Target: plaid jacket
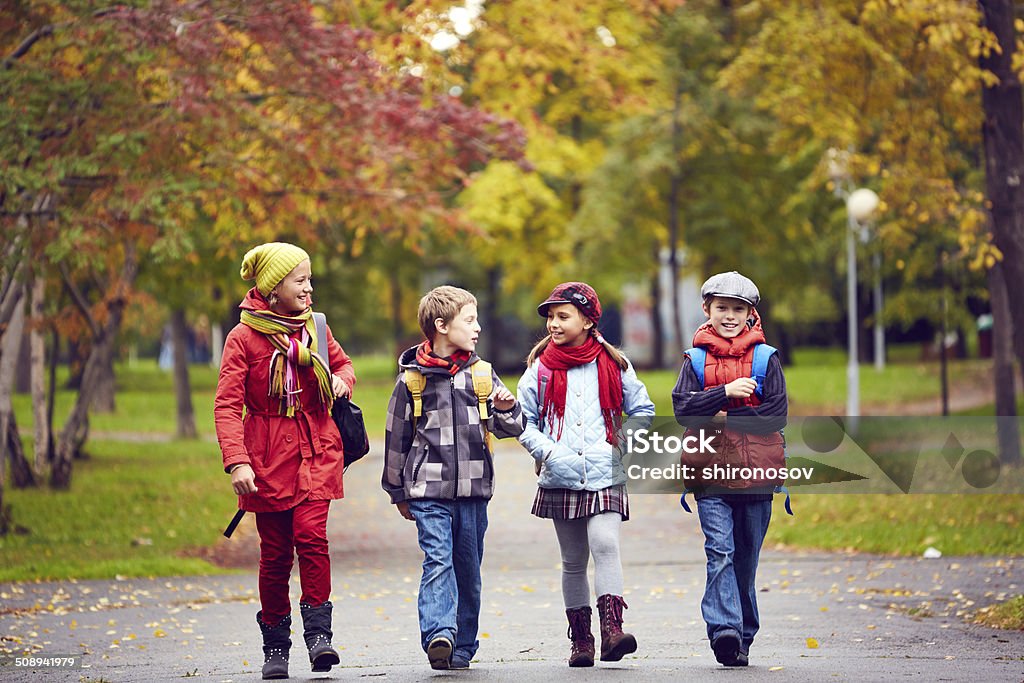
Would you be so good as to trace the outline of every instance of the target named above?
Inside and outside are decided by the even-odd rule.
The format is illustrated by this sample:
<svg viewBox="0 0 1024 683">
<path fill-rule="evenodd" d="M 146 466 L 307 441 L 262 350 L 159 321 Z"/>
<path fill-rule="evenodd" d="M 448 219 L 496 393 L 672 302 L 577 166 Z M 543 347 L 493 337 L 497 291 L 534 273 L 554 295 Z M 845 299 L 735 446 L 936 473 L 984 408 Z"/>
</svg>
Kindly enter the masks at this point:
<svg viewBox="0 0 1024 683">
<path fill-rule="evenodd" d="M 470 365 L 479 358 L 474 354 L 467 365 L 452 377 L 445 368 L 419 366 L 416 361 L 416 347 L 405 351 L 399 358 L 400 372 L 389 403 L 386 421 L 385 460 L 381 484 L 393 503 L 422 498 L 449 499 L 473 497 L 489 499 L 493 494 L 494 468 L 492 455 L 486 445 L 485 430 L 489 430 L 499 438 L 515 438 L 525 430 L 525 418 L 517 402 L 509 412 L 496 412 L 489 403 L 489 419 L 481 426 L 478 400 L 473 388 Z M 427 379 L 422 398 L 423 414 L 413 427 L 412 398 L 403 378 L 405 369 L 418 369 Z M 497 388 L 505 386 L 492 371 L 493 386 Z"/>
</svg>

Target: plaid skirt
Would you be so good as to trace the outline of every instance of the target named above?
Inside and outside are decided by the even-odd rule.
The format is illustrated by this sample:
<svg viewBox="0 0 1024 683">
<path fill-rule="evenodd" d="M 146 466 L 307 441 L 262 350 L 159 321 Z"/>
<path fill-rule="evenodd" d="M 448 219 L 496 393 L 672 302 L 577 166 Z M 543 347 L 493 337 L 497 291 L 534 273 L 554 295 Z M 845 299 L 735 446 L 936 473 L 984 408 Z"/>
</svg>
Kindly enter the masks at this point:
<svg viewBox="0 0 1024 683">
<path fill-rule="evenodd" d="M 620 512 L 624 522 L 629 519 L 629 501 L 625 485 L 609 487 L 598 491 L 574 490 L 559 488 L 538 488 L 531 512 L 537 517 L 564 520 L 568 520 L 584 518 L 605 512 Z"/>
</svg>

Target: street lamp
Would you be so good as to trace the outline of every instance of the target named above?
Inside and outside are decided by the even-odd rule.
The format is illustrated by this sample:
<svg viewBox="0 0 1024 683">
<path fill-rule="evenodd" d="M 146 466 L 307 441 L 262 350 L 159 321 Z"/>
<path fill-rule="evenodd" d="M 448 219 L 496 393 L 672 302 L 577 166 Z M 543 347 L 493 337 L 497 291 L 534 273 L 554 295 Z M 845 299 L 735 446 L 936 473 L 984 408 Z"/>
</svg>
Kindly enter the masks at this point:
<svg viewBox="0 0 1024 683">
<path fill-rule="evenodd" d="M 878 206 L 879 202 L 878 195 L 870 189 L 860 188 L 849 193 L 846 198 L 847 218 L 847 260 L 848 346 L 847 385 L 847 401 L 846 416 L 859 417 L 859 389 L 857 291 L 856 236 L 862 232 L 862 223 L 868 219 Z"/>
<path fill-rule="evenodd" d="M 850 418 L 858 418 L 860 410 L 859 389 L 857 295 L 856 237 L 865 235 L 862 224 L 869 219 L 878 206 L 879 199 L 876 193 L 867 188 L 853 189 L 848 169 L 850 152 L 833 148 L 827 151 L 827 169 L 829 177 L 833 181 L 835 196 L 845 199 L 847 211 L 847 230 L 846 239 L 847 261 L 848 353 L 847 374 L 847 396 L 846 415 Z M 876 350 L 878 347 L 881 307 L 880 281 L 876 280 L 875 294 L 876 320 Z M 856 421 L 851 419 L 847 429 L 856 429 Z"/>
</svg>

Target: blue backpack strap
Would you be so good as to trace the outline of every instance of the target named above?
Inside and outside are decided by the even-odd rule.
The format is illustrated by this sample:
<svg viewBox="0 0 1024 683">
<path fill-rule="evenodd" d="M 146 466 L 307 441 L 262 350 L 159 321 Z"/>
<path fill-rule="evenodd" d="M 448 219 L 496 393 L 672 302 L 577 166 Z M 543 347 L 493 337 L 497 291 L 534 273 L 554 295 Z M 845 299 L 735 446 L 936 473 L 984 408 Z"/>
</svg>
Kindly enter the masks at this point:
<svg viewBox="0 0 1024 683">
<path fill-rule="evenodd" d="M 762 343 L 755 345 L 754 350 L 752 364 L 752 378 L 756 380 L 756 385 L 755 393 L 759 398 L 763 396 L 763 388 L 769 361 L 772 355 L 777 352 L 777 349 L 767 344 Z"/>
<path fill-rule="evenodd" d="M 776 348 L 764 343 L 755 345 L 752 366 L 751 376 L 757 383 L 755 391 L 758 397 L 763 397 L 763 388 L 769 361 L 772 355 L 777 352 Z M 788 515 L 793 516 L 790 493 L 785 484 L 775 487 L 775 493 L 782 493 L 786 495 L 784 506 Z M 784 430 L 780 430 L 783 440 L 785 450 L 785 439 Z M 788 459 L 788 448 L 784 456 Z"/>
<path fill-rule="evenodd" d="M 692 368 L 700 384 L 703 388 L 705 381 L 706 350 L 699 347 L 695 347 L 686 350 L 685 353 L 690 359 Z"/>
<path fill-rule="evenodd" d="M 705 378 L 706 350 L 699 347 L 695 347 L 686 350 L 685 353 L 689 358 L 691 362 L 691 366 L 701 386 L 704 387 Z M 690 489 L 685 489 L 680 499 L 680 504 L 687 513 L 693 513 L 686 500 L 686 495 L 691 492 Z"/>
</svg>

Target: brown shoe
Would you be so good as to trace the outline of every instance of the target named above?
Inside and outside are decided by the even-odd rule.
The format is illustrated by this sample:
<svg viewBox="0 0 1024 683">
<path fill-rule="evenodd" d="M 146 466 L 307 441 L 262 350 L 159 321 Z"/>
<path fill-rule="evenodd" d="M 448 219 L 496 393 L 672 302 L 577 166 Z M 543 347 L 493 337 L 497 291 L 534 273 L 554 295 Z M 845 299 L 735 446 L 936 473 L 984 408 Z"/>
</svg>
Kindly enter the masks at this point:
<svg viewBox="0 0 1024 683">
<path fill-rule="evenodd" d="M 627 654 L 635 652 L 637 648 L 636 640 L 633 635 L 622 631 L 622 610 L 629 607 L 621 596 L 607 594 L 598 597 L 598 607 L 600 616 L 601 638 L 601 661 L 619 661 Z"/>
<path fill-rule="evenodd" d="M 567 635 L 571 641 L 571 652 L 569 660 L 569 667 L 590 667 L 594 666 L 595 642 L 591 629 L 591 619 L 592 611 L 590 606 L 565 610 L 569 624 Z"/>
</svg>

